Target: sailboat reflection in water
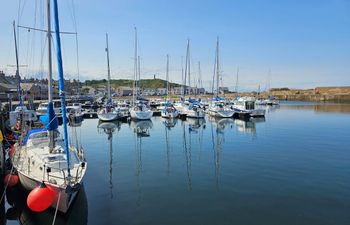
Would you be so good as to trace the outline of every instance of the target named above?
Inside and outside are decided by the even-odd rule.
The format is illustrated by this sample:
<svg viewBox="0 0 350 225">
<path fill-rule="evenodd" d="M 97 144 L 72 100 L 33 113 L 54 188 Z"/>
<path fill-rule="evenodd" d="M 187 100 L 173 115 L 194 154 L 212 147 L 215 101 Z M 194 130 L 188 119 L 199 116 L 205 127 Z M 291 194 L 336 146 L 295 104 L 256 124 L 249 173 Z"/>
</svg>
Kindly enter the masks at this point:
<svg viewBox="0 0 350 225">
<path fill-rule="evenodd" d="M 163 122 L 163 123 L 165 126 L 166 127 L 169 129 L 170 129 L 176 126 L 177 122 L 177 119 L 175 118 L 171 118 L 169 119 L 165 119 Z"/>
<path fill-rule="evenodd" d="M 102 131 L 106 134 L 107 134 L 107 138 L 109 143 L 109 151 L 110 159 L 109 163 L 110 167 L 109 170 L 109 174 L 110 180 L 109 180 L 111 196 L 110 196 L 112 200 L 113 196 L 113 144 L 113 133 L 117 130 L 119 131 L 121 127 L 120 121 L 116 121 L 112 122 L 99 122 L 98 126 L 98 130 L 99 132 Z"/>
<path fill-rule="evenodd" d="M 263 122 L 265 122 L 265 118 L 252 118 L 246 121 L 244 120 L 240 120 L 238 119 L 234 120 L 234 122 L 236 126 L 238 131 L 244 133 L 250 133 L 255 134 L 256 132 L 256 123 Z"/>
<path fill-rule="evenodd" d="M 7 209 L 5 217 L 0 220 L 2 225 L 3 224 L 9 223 L 10 220 L 17 220 L 19 224 L 24 225 L 45 225 L 49 224 L 62 225 L 86 225 L 88 220 L 88 206 L 87 199 L 85 191 L 84 186 L 81 187 L 74 200 L 71 205 L 69 212 L 65 214 L 59 213 L 55 216 L 55 209 L 52 208 L 41 213 L 35 213 L 31 211 L 28 207 L 26 203 L 26 198 L 27 192 L 20 186 L 16 186 L 15 188 L 7 189 L 6 192 L 6 198 L 8 203 L 11 207 Z M 1 221 L 3 219 L 5 221 Z"/>
<path fill-rule="evenodd" d="M 153 124 L 151 120 L 141 120 L 137 121 L 130 121 L 130 126 L 137 135 L 137 136 L 142 137 L 149 137 L 150 135 L 150 130 L 153 126 Z"/>
<path fill-rule="evenodd" d="M 212 123 L 216 125 L 217 132 L 222 133 L 223 133 L 228 129 L 232 129 L 234 124 L 234 119 L 232 118 L 219 118 L 211 117 L 209 118 Z"/>
<path fill-rule="evenodd" d="M 197 133 L 199 128 L 205 128 L 206 126 L 206 122 L 204 118 L 198 118 L 200 119 L 192 118 L 187 118 L 186 121 L 188 122 L 189 126 L 189 132 L 192 132 Z"/>
</svg>

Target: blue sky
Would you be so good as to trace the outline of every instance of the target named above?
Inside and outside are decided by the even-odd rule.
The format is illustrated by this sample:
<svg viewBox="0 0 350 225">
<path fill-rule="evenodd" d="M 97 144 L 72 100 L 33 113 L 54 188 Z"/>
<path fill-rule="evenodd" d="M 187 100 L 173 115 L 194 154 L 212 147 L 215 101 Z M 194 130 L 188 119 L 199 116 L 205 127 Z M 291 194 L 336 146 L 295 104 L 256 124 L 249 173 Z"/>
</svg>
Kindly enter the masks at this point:
<svg viewBox="0 0 350 225">
<path fill-rule="evenodd" d="M 79 38 L 80 73 L 82 79 L 101 78 L 106 76 L 105 33 L 109 32 L 112 78 L 132 78 L 133 70 L 133 56 L 134 26 L 138 27 L 142 78 L 151 78 L 155 73 L 157 77 L 165 78 L 166 53 L 170 55 L 170 80 L 177 82 L 181 82 L 181 57 L 185 56 L 187 38 L 191 39 L 192 78 L 198 74 L 197 64 L 200 60 L 204 86 L 208 87 L 212 79 L 216 37 L 220 36 L 220 54 L 224 86 L 234 87 L 237 67 L 240 67 L 239 90 L 256 90 L 260 84 L 263 90 L 267 84 L 269 68 L 271 69 L 270 82 L 272 87 L 282 87 L 303 88 L 333 85 L 350 85 L 350 0 L 344 0 L 259 0 L 203 1 L 119 0 L 101 0 L 97 1 L 87 0 L 60 0 L 61 29 L 67 31 L 75 30 L 71 12 L 74 4 Z M 42 28 L 46 27 L 43 12 L 44 0 L 2 0 L 0 9 L 5 9 L 0 16 L 0 69 L 9 72 L 13 70 L 5 65 L 14 63 L 14 57 L 11 22 L 18 17 L 18 5 L 22 8 L 19 24 Z M 22 69 L 23 76 L 31 76 L 46 68 L 46 52 L 43 34 L 20 30 L 20 62 L 29 66 Z M 69 78 L 76 78 L 75 38 L 67 35 L 63 37 L 64 65 Z"/>
</svg>

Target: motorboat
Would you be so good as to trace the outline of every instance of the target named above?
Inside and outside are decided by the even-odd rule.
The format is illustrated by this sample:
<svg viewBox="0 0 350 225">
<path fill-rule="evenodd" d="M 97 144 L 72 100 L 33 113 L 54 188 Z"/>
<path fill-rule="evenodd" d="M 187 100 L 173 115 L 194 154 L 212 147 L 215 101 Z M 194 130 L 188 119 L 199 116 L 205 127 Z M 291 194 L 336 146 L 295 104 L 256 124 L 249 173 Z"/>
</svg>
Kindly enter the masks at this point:
<svg viewBox="0 0 350 225">
<path fill-rule="evenodd" d="M 234 105 L 231 107 L 234 109 L 235 113 L 245 113 L 252 117 L 264 117 L 265 115 L 265 109 L 256 109 L 255 106 L 255 98 L 251 97 L 240 97 L 234 101 Z"/>
</svg>

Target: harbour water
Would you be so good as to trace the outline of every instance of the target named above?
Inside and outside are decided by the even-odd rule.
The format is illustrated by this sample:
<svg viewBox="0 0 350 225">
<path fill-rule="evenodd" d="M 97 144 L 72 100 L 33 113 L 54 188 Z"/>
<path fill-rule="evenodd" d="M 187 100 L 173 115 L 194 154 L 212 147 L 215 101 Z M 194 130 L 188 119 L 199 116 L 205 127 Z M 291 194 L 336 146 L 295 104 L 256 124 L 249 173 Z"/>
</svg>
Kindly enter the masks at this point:
<svg viewBox="0 0 350 225">
<path fill-rule="evenodd" d="M 350 225 L 350 105 L 289 102 L 276 107 L 267 108 L 266 118 L 247 121 L 229 119 L 181 120 L 167 121 L 159 117 L 153 117 L 152 121 L 106 124 L 100 124 L 97 119 L 85 119 L 80 127 L 69 129 L 84 147 L 88 166 L 83 188 L 75 202 L 71 212 L 65 216 L 57 215 L 56 224 L 123 224 L 128 225 L 145 224 L 190 225 L 215 224 L 259 225 L 263 224 L 304 225 Z M 32 213 L 19 203 L 15 205 L 13 198 L 21 196 L 16 192 L 15 197 L 8 193 L 6 202 L 0 214 L 3 218 L 0 223 L 7 224 L 44 224 L 52 224 L 54 210 L 39 214 Z M 14 220 L 4 220 L 5 213 Z M 18 206 L 10 213 L 11 204 Z"/>
</svg>

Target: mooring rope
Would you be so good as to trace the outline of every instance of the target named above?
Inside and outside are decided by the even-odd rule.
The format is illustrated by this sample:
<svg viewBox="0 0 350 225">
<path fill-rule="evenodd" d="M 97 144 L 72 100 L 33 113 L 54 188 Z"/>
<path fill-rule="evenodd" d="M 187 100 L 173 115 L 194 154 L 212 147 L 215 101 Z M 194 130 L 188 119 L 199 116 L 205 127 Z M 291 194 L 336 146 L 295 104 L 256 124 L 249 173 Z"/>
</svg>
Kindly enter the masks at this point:
<svg viewBox="0 0 350 225">
<path fill-rule="evenodd" d="M 10 179 L 10 176 L 9 176 L 6 182 L 6 184 L 4 190 L 0 199 L 0 204 L 3 200 L 7 189 Z M 14 168 L 12 165 L 11 169 L 10 174 L 12 174 Z"/>
<path fill-rule="evenodd" d="M 58 200 L 56 206 L 55 212 L 53 220 L 52 225 L 54 225 L 56 220 L 58 209 L 59 204 L 61 195 L 61 192 L 59 192 Z"/>
</svg>

